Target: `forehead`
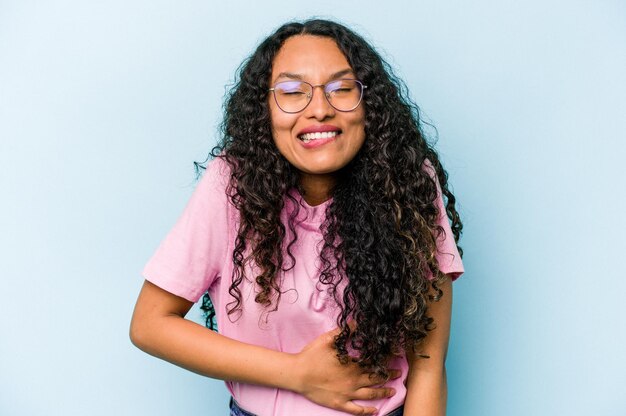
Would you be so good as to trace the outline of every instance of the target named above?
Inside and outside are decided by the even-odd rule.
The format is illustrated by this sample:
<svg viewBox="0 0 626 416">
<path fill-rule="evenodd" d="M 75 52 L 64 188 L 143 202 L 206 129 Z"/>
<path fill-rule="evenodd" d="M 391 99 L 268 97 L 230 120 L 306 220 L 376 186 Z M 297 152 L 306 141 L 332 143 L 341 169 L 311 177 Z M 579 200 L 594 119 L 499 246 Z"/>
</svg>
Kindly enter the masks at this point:
<svg viewBox="0 0 626 416">
<path fill-rule="evenodd" d="M 316 82 L 326 82 L 326 77 L 343 70 L 351 68 L 346 58 L 333 39 L 318 36 L 306 35 L 297 35 L 287 39 L 276 55 L 273 62 L 272 69 L 272 82 L 282 73 L 298 74 L 305 80 Z"/>
</svg>

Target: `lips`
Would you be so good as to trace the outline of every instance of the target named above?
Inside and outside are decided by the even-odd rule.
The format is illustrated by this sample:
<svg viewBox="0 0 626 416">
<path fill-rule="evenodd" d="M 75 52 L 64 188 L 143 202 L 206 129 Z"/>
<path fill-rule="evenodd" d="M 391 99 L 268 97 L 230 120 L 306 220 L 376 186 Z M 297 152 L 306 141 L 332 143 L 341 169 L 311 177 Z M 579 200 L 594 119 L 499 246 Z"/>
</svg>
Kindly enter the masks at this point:
<svg viewBox="0 0 626 416">
<path fill-rule="evenodd" d="M 297 136 L 303 143 L 308 143 L 312 141 L 319 140 L 327 141 L 327 139 L 334 139 L 337 135 L 341 134 L 341 129 L 335 126 L 329 125 L 320 125 L 316 126 L 311 126 L 300 131 Z"/>
<path fill-rule="evenodd" d="M 306 133 L 300 136 L 299 137 L 300 140 L 306 143 L 307 143 L 313 140 L 326 139 L 330 138 L 334 138 L 340 132 L 334 131 L 332 132 L 322 132 L 310 133 Z"/>
</svg>

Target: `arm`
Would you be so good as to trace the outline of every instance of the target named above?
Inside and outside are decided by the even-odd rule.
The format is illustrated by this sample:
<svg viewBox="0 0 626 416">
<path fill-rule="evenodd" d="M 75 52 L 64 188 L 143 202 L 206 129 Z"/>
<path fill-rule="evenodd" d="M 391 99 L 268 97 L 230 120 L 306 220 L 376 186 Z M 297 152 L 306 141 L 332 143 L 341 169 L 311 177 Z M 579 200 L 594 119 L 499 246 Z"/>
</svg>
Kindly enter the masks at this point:
<svg viewBox="0 0 626 416">
<path fill-rule="evenodd" d="M 130 338 L 134 345 L 148 353 L 199 374 L 214 378 L 260 385 L 290 390 L 303 395 L 315 403 L 353 414 L 371 414 L 377 410 L 372 407 L 361 407 L 351 401 L 357 399 L 366 400 L 387 397 L 393 392 L 386 388 L 373 388 L 372 385 L 381 384 L 381 380 L 373 380 L 353 363 L 343 365 L 339 363 L 332 348 L 333 332 L 323 334 L 297 354 L 284 353 L 240 342 L 221 335 L 183 318 L 194 303 L 170 293 L 145 280 L 136 304 L 130 328 Z"/>
<path fill-rule="evenodd" d="M 447 388 L 445 362 L 449 339 L 452 299 L 452 284 L 449 276 L 441 286 L 443 294 L 440 300 L 429 305 L 429 312 L 435 321 L 436 328 L 428 333 L 423 345 L 422 353 L 431 357 L 427 359 L 416 357 L 407 349 L 407 357 L 409 365 L 409 372 L 407 380 L 407 394 L 405 402 L 405 414 L 419 416 L 446 416 Z"/>
</svg>

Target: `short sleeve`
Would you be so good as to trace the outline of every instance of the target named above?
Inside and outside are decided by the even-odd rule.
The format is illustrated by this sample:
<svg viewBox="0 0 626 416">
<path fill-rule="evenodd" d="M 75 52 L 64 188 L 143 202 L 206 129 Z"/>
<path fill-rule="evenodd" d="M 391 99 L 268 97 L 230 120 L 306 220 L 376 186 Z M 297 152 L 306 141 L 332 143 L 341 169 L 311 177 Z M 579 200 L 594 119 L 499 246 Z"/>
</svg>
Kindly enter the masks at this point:
<svg viewBox="0 0 626 416">
<path fill-rule="evenodd" d="M 224 263 L 228 246 L 229 214 L 229 203 L 226 191 L 229 175 L 227 164 L 221 158 L 216 158 L 208 166 L 184 210 L 182 214 L 143 269 L 143 277 L 163 289 L 195 303 L 217 278 Z"/>
<path fill-rule="evenodd" d="M 453 233 L 449 222 L 444 204 L 442 192 L 437 175 L 430 161 L 426 158 L 425 165 L 425 169 L 435 181 L 437 192 L 436 202 L 440 215 L 437 223 L 443 228 L 444 232 L 437 240 L 437 249 L 436 258 L 438 262 L 440 271 L 445 274 L 449 275 L 453 281 L 459 278 L 464 272 L 464 268 L 461 257 L 455 242 Z"/>
</svg>

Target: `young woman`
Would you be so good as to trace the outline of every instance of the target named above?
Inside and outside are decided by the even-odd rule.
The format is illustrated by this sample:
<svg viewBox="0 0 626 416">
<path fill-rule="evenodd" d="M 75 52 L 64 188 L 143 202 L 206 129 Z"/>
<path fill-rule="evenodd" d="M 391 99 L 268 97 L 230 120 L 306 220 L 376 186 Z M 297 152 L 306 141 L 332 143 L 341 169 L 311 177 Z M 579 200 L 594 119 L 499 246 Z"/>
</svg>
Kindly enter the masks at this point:
<svg viewBox="0 0 626 416">
<path fill-rule="evenodd" d="M 407 98 L 403 86 L 372 47 L 358 35 L 338 23 L 322 20 L 285 24 L 265 40 L 243 66 L 226 104 L 222 139 L 184 213 L 144 269 L 145 280 L 131 323 L 131 341 L 144 351 L 202 375 L 224 380 L 231 394 L 231 415 L 338 415 L 343 414 L 444 415 L 446 402 L 445 359 L 449 335 L 452 295 L 451 282 L 464 272 L 457 243 L 462 227 L 440 160 L 421 132 L 417 107 Z M 183 318 L 187 312 L 203 295 L 210 319 L 216 317 L 218 333 Z"/>
</svg>

